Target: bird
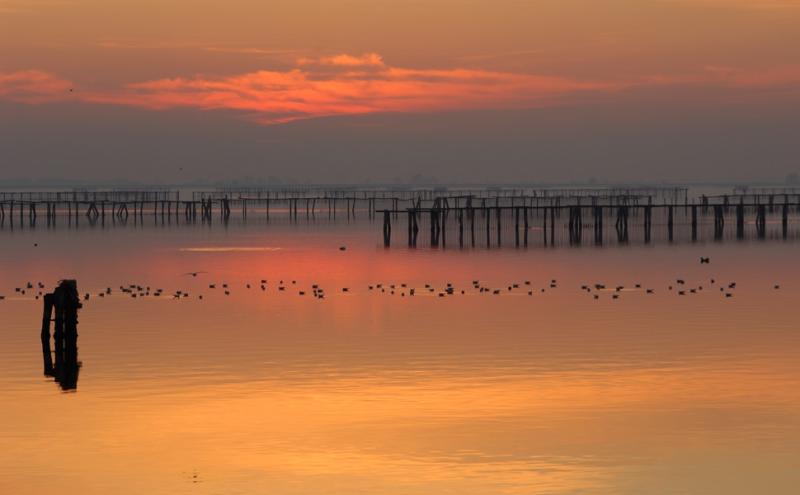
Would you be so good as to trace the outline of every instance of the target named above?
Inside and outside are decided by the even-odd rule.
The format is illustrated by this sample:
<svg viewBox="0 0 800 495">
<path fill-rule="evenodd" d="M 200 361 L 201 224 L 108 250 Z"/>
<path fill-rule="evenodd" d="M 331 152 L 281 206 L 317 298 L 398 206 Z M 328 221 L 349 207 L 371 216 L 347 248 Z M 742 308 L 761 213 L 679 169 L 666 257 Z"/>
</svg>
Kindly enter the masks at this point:
<svg viewBox="0 0 800 495">
<path fill-rule="evenodd" d="M 700 263 L 703 264 L 709 264 L 710 262 L 710 258 L 708 257 L 700 257 Z"/>
<path fill-rule="evenodd" d="M 190 275 L 193 277 L 197 277 L 198 275 L 199 274 L 208 273 L 204 271 L 199 271 L 195 272 L 190 272 L 182 274 L 185 275 L 183 276 Z"/>
<path fill-rule="evenodd" d="M 341 251 L 345 251 L 347 249 L 346 246 L 340 246 L 339 249 Z"/>
</svg>

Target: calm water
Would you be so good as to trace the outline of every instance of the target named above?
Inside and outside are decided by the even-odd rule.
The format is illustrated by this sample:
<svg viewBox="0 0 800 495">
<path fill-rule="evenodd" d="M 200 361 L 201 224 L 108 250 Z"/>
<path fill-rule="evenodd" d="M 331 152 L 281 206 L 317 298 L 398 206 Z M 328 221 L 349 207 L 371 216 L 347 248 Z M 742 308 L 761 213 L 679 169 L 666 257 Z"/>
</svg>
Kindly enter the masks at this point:
<svg viewBox="0 0 800 495">
<path fill-rule="evenodd" d="M 165 494 L 711 494 L 796 493 L 800 478 L 800 344 L 796 308 L 800 295 L 797 242 L 759 241 L 600 248 L 433 250 L 380 247 L 380 223 L 358 222 L 200 227 L 26 230 L 0 232 L 0 318 L 4 345 L 0 349 L 0 493 Z M 80 292 L 92 294 L 79 315 L 79 358 L 82 362 L 77 390 L 66 392 L 44 375 L 40 343 L 41 301 L 13 289 L 41 281 L 51 291 L 60 278 L 77 278 Z M 132 284 L 165 291 L 162 296 L 131 297 L 118 289 Z M 608 290 L 585 292 L 581 285 L 605 284 Z M 324 300 L 311 296 L 313 283 L 324 289 Z M 454 295 L 438 296 L 450 282 Z M 711 264 L 699 264 L 699 256 L 710 256 Z M 190 294 L 174 299 L 176 289 Z M 113 294 L 98 297 L 109 286 Z"/>
</svg>

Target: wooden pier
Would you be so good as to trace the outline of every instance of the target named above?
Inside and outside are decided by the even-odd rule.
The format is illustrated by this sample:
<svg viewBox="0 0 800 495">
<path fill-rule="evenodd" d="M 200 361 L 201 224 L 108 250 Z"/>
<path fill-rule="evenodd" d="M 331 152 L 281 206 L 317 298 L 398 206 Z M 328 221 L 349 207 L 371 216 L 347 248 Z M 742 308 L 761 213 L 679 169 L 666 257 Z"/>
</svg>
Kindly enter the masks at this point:
<svg viewBox="0 0 800 495">
<path fill-rule="evenodd" d="M 86 221 L 91 225 L 103 224 L 107 221 L 124 223 L 131 219 L 140 223 L 147 217 L 163 222 L 181 221 L 210 223 L 216 218 L 226 222 L 235 213 L 246 219 L 249 215 L 259 215 L 267 219 L 274 214 L 295 221 L 326 216 L 333 221 L 338 218 L 353 219 L 359 212 L 375 220 L 375 212 L 388 208 L 396 212 L 409 207 L 458 207 L 465 204 L 524 205 L 533 206 L 571 204 L 576 201 L 612 204 L 622 201 L 635 204 L 645 200 L 668 200 L 675 204 L 687 201 L 687 190 L 683 188 L 585 188 L 581 189 L 491 188 L 454 189 L 438 188 L 394 189 L 367 189 L 351 188 L 221 189 L 205 191 L 192 191 L 189 199 L 183 199 L 177 190 L 148 190 L 140 191 L 122 190 L 92 191 L 0 192 L 0 227 L 35 226 L 42 216 L 48 226 L 55 226 L 60 219 L 70 226 Z"/>
<path fill-rule="evenodd" d="M 476 205 L 469 202 L 464 206 L 450 206 L 444 201 L 436 202 L 431 208 L 413 207 L 402 210 L 383 209 L 383 246 L 392 246 L 392 219 L 402 214 L 407 217 L 407 245 L 412 248 L 420 245 L 420 226 L 427 221 L 431 235 L 422 241 L 428 247 L 447 247 L 448 231 L 457 235 L 451 246 L 466 247 L 527 247 L 534 244 L 542 246 L 594 244 L 598 246 L 613 242 L 617 244 L 664 242 L 735 239 L 797 239 L 800 234 L 790 221 L 792 214 L 800 212 L 800 197 L 765 197 L 763 202 L 755 202 L 750 197 L 730 195 L 723 198 L 704 198 L 686 204 L 660 203 L 632 201 L 628 198 L 591 198 L 590 204 L 582 204 L 581 198 L 572 198 L 568 205 L 561 201 L 543 205 L 529 200 L 515 205 L 489 204 L 483 201 Z"/>
<path fill-rule="evenodd" d="M 126 191 L 0 192 L 0 229 L 35 228 L 43 217 L 48 228 L 108 225 L 142 224 L 148 219 L 155 225 L 227 224 L 234 215 L 242 222 L 252 221 L 269 222 L 273 219 L 295 223 L 325 220 L 332 222 L 360 218 L 383 223 L 382 234 L 383 245 L 390 248 L 398 230 L 392 228 L 405 216 L 405 241 L 408 246 L 452 247 L 549 246 L 640 242 L 644 243 L 736 239 L 795 239 L 794 216 L 800 209 L 800 190 L 778 189 L 771 191 L 748 189 L 719 195 L 690 197 L 688 189 L 671 187 L 589 188 L 354 188 L 295 187 L 263 189 L 258 188 L 201 190 L 181 193 L 175 190 Z"/>
</svg>

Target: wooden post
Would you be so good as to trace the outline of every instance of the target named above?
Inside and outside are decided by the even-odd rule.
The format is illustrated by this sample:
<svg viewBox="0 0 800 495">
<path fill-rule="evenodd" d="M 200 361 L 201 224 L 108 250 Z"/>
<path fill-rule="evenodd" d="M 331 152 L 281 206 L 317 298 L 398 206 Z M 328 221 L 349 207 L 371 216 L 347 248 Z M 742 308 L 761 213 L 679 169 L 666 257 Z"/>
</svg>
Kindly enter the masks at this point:
<svg viewBox="0 0 800 495">
<path fill-rule="evenodd" d="M 756 223 L 757 229 L 757 234 L 760 239 L 765 238 L 766 234 L 766 219 L 765 221 L 766 213 L 766 205 L 760 204 L 757 208 L 757 219 Z"/>
<path fill-rule="evenodd" d="M 413 221 L 412 216 L 413 214 L 411 209 L 407 209 L 407 220 L 408 224 L 407 228 L 408 242 L 408 246 L 410 247 L 414 244 L 412 243 L 413 237 Z"/>
<path fill-rule="evenodd" d="M 673 205 L 669 205 L 668 208 L 668 238 L 671 243 L 673 240 Z"/>
<path fill-rule="evenodd" d="M 528 208 L 526 205 L 524 208 L 524 246 L 527 247 L 528 245 L 528 233 L 529 229 L 528 212 Z"/>
<path fill-rule="evenodd" d="M 547 213 L 547 209 L 546 205 L 543 209 L 543 229 L 542 227 L 543 235 L 543 242 L 546 247 L 548 241 L 547 238 L 547 217 L 548 217 Z"/>
<path fill-rule="evenodd" d="M 471 202 L 472 198 L 470 197 L 468 201 L 468 212 L 470 221 L 471 237 L 471 245 L 474 249 L 475 245 L 475 211 L 473 207 Z"/>
<path fill-rule="evenodd" d="M 446 247 L 446 223 L 448 212 L 448 208 L 440 208 L 438 217 L 440 222 L 438 232 L 441 238 L 441 244 L 443 248 Z"/>
<path fill-rule="evenodd" d="M 44 294 L 43 303 L 44 303 L 41 334 L 41 340 L 43 356 L 44 372 L 44 376 L 53 376 L 54 372 L 53 366 L 52 353 L 50 343 L 50 330 L 53 308 L 53 293 Z"/>
<path fill-rule="evenodd" d="M 486 240 L 486 244 L 487 248 L 491 247 L 491 239 L 490 224 L 491 216 L 489 213 L 487 208 L 484 208 L 485 216 Z"/>
<path fill-rule="evenodd" d="M 744 239 L 744 206 L 741 200 L 740 202 L 736 207 L 736 235 L 738 239 Z"/>
<path fill-rule="evenodd" d="M 383 227 L 384 247 L 390 247 L 391 241 L 391 219 L 389 210 L 384 210 L 384 222 Z"/>
<path fill-rule="evenodd" d="M 714 208 L 714 236 L 715 240 L 721 240 L 723 236 L 724 228 L 724 210 L 725 206 L 715 205 Z"/>
<path fill-rule="evenodd" d="M 459 247 L 463 248 L 463 236 L 464 232 L 463 217 L 463 210 L 459 208 L 457 211 L 458 218 L 459 238 Z"/>
<path fill-rule="evenodd" d="M 785 201 L 782 207 L 782 235 L 783 239 L 786 239 L 788 235 L 788 205 Z"/>
<path fill-rule="evenodd" d="M 500 246 L 502 245 L 502 237 L 501 220 L 501 216 L 502 212 L 500 207 L 496 206 L 496 212 L 497 220 L 496 218 L 497 245 Z M 496 198 L 496 204 L 499 202 L 499 198 Z"/>
</svg>

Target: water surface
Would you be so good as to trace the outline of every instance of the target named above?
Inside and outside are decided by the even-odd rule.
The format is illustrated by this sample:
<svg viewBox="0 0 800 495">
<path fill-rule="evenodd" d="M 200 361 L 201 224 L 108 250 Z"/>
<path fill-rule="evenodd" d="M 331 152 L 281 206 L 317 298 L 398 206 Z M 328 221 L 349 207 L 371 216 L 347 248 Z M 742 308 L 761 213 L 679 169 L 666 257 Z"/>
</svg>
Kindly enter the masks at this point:
<svg viewBox="0 0 800 495">
<path fill-rule="evenodd" d="M 57 490 L 63 493 L 484 494 L 685 494 L 795 493 L 800 479 L 800 352 L 795 309 L 800 291 L 795 242 L 753 241 L 597 248 L 384 249 L 379 238 L 380 222 L 233 223 L 229 226 L 21 229 L 0 234 L 0 313 L 4 343 L 0 352 L 0 492 L 27 495 Z M 59 278 L 77 278 L 80 292 L 91 294 L 80 314 L 79 358 L 82 362 L 77 389 L 65 392 L 43 375 L 40 343 L 41 303 L 34 288 L 23 295 L 13 289 L 41 282 L 51 291 Z M 152 294 L 134 298 L 118 288 L 133 284 Z M 324 290 L 324 299 L 312 297 L 313 284 Z M 173 298 L 178 289 L 190 296 Z"/>
</svg>

